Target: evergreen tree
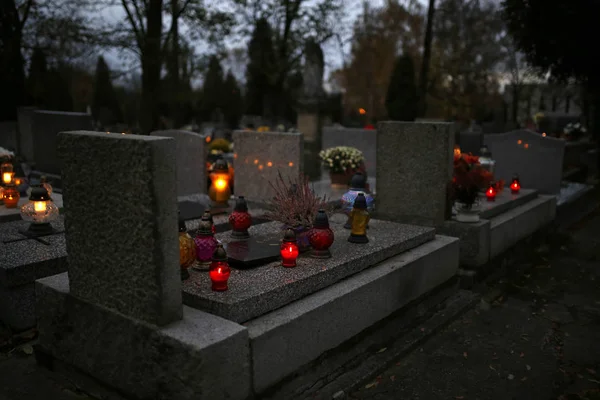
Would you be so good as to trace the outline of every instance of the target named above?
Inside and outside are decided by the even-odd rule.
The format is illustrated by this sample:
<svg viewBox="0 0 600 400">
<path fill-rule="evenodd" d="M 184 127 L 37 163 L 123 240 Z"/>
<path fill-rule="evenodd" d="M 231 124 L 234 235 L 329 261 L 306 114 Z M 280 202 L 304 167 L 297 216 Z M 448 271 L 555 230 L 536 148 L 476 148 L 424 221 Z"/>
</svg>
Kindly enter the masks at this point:
<svg viewBox="0 0 600 400">
<path fill-rule="evenodd" d="M 417 116 L 418 110 L 418 100 L 417 89 L 415 79 L 415 71 L 414 64 L 410 56 L 405 55 L 400 57 L 396 60 L 388 88 L 386 99 L 386 106 L 388 115 L 392 120 L 409 121 L 414 121 Z"/>
<path fill-rule="evenodd" d="M 44 107 L 50 110 L 65 111 L 73 111 L 73 98 L 71 94 L 70 81 L 70 72 L 68 67 L 56 67 L 48 70 L 47 77 L 45 84 L 45 91 L 46 95 L 44 99 Z"/>
<path fill-rule="evenodd" d="M 94 85 L 94 92 L 92 106 L 92 113 L 94 117 L 100 124 L 104 126 L 118 122 L 122 120 L 122 115 L 121 111 L 112 82 L 109 69 L 104 59 L 100 56 L 97 63 Z"/>
<path fill-rule="evenodd" d="M 239 123 L 243 113 L 243 101 L 239 86 L 231 71 L 227 75 L 224 84 L 224 90 L 223 107 L 225 120 L 231 129 L 235 129 L 239 127 Z"/>
<path fill-rule="evenodd" d="M 223 72 L 220 62 L 216 55 L 214 55 L 210 58 L 207 72 L 205 76 L 202 92 L 201 111 L 201 116 L 204 121 L 218 121 L 219 115 L 222 111 L 224 87 Z"/>
<path fill-rule="evenodd" d="M 46 57 L 43 51 L 39 48 L 35 48 L 32 54 L 29 72 L 27 80 L 27 84 L 29 103 L 35 106 L 41 107 L 45 107 L 46 89 L 46 85 L 48 77 L 48 71 Z"/>
<path fill-rule="evenodd" d="M 272 37 L 273 33 L 271 27 L 266 19 L 259 19 L 257 23 L 248 46 L 248 53 L 249 61 L 246 74 L 246 113 L 253 115 L 257 115 L 266 116 L 270 114 L 269 105 L 273 90 L 273 70 L 275 66 L 275 56 Z"/>
</svg>

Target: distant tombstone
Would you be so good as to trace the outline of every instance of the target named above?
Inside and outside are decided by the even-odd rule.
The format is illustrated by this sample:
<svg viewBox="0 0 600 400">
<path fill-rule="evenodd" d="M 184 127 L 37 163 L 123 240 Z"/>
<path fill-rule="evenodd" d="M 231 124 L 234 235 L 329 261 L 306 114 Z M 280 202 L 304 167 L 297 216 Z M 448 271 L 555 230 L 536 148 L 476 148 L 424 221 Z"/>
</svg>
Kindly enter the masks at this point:
<svg viewBox="0 0 600 400">
<path fill-rule="evenodd" d="M 206 159 L 207 149 L 205 136 L 199 134 L 194 132 L 179 130 L 165 130 L 151 132 L 150 136 L 155 136 L 170 137 L 175 139 L 176 147 L 177 183 L 177 196 L 184 196 L 193 194 L 206 193 L 207 186 L 206 167 L 205 163 Z"/>
<path fill-rule="evenodd" d="M 317 43 L 310 41 L 306 44 L 304 53 L 305 57 L 305 61 L 303 71 L 303 97 L 306 99 L 315 99 L 320 98 L 323 94 L 323 84 L 324 62 L 323 53 L 321 48 Z"/>
<path fill-rule="evenodd" d="M 338 146 L 347 146 L 356 148 L 362 152 L 365 158 L 365 165 L 368 176 L 375 177 L 376 171 L 377 154 L 376 150 L 377 142 L 377 132 L 373 130 L 346 128 L 337 128 L 329 127 L 323 129 L 322 140 L 322 148 L 325 149 Z"/>
<path fill-rule="evenodd" d="M 236 195 L 243 196 L 250 201 L 261 203 L 266 203 L 270 202 L 274 194 L 269 182 L 275 183 L 280 171 L 285 181 L 289 178 L 296 179 L 302 170 L 303 156 L 303 146 L 302 135 L 298 133 L 235 131 L 233 135 L 235 153 L 234 158 L 234 185 Z"/>
<path fill-rule="evenodd" d="M 0 123 L 0 146 L 8 150 L 18 153 L 18 149 L 17 148 L 18 144 L 17 131 L 17 122 L 13 121 L 4 121 Z"/>
<path fill-rule="evenodd" d="M 398 122 L 382 122 L 378 124 L 377 137 L 377 216 L 382 219 L 427 226 L 440 226 L 449 216 L 448 186 L 452 176 L 452 165 L 454 145 L 454 123 Z"/>
<path fill-rule="evenodd" d="M 459 143 L 461 152 L 466 154 L 470 153 L 474 155 L 478 155 L 483 143 L 483 135 L 481 132 L 461 131 L 459 137 Z"/>
<path fill-rule="evenodd" d="M 19 107 L 17 117 L 19 137 L 17 152 L 28 162 L 32 162 L 34 158 L 33 137 L 32 129 L 33 117 L 33 112 L 37 109 L 34 107 Z"/>
<path fill-rule="evenodd" d="M 57 151 L 63 162 L 62 176 L 64 184 L 63 199 L 66 212 L 65 228 L 70 294 L 96 305 L 114 310 L 134 319 L 161 326 L 182 318 L 182 295 L 179 259 L 176 186 L 175 141 L 171 138 L 91 132 L 64 132 L 57 135 L 58 146 Z"/>
<path fill-rule="evenodd" d="M 56 138 L 59 132 L 69 131 L 84 130 L 90 131 L 93 130 L 93 121 L 91 116 L 86 113 L 64 112 L 40 110 L 35 110 L 32 114 L 32 122 L 31 129 L 33 144 L 33 160 L 36 170 L 54 174 L 60 174 L 61 166 L 56 151 Z"/>
<path fill-rule="evenodd" d="M 522 187 L 530 189 L 536 189 L 543 194 L 559 194 L 561 185 L 563 164 L 565 149 L 565 140 L 548 137 L 526 130 L 518 130 L 507 133 L 484 135 L 484 142 L 492 152 L 492 156 L 496 161 L 494 174 L 496 179 L 503 179 L 509 183 L 514 173 L 519 174 Z"/>
</svg>

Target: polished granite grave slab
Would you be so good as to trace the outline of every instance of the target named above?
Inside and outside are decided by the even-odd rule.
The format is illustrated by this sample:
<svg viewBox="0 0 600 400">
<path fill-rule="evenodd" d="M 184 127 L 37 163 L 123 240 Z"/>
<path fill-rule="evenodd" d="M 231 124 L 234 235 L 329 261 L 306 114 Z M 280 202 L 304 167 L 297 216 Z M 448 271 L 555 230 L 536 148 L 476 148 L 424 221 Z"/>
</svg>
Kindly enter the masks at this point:
<svg viewBox="0 0 600 400">
<path fill-rule="evenodd" d="M 433 240 L 435 236 L 435 229 L 371 219 L 368 233 L 370 242 L 366 244 L 351 244 L 346 240 L 350 232 L 342 227 L 347 218 L 342 215 L 334 215 L 330 220 L 331 227 L 337 237 L 331 249 L 333 257 L 329 259 L 313 259 L 304 254 L 298 260 L 298 266 L 294 268 L 283 268 L 278 260 L 250 270 L 232 270 L 229 282 L 229 290 L 225 292 L 212 292 L 208 273 L 190 270 L 190 278 L 183 283 L 183 299 L 185 304 L 211 313 L 236 322 L 244 322 L 290 303 L 309 294 L 316 292 L 337 282 L 389 258 Z M 281 234 L 281 223 L 272 222 L 251 227 L 250 234 L 256 237 L 266 237 Z M 223 242 L 234 241 L 227 233 L 217 234 L 217 238 Z"/>
<path fill-rule="evenodd" d="M 66 244 L 64 234 L 60 233 L 42 237 L 41 239 L 48 244 L 32 239 L 26 238 L 18 232 L 27 228 L 29 224 L 22 220 L 0 224 L 0 286 L 9 287 L 30 283 L 37 279 L 62 272 L 66 270 Z M 62 216 L 51 225 L 57 230 L 64 231 L 64 220 Z"/>
<path fill-rule="evenodd" d="M 495 201 L 489 202 L 482 194 L 480 218 L 485 219 L 490 219 L 530 201 L 536 198 L 539 193 L 533 189 L 521 189 L 518 194 L 512 194 L 509 188 L 505 187 L 501 193 L 497 195 Z"/>
</svg>

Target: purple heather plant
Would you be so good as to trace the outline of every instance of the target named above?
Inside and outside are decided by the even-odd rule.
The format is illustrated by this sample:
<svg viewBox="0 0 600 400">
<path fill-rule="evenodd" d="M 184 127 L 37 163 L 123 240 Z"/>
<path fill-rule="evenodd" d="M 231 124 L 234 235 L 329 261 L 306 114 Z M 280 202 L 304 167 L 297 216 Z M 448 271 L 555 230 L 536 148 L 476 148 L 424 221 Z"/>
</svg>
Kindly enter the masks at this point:
<svg viewBox="0 0 600 400">
<path fill-rule="evenodd" d="M 327 205 L 328 200 L 326 196 L 321 197 L 316 195 L 313 189 L 310 187 L 308 178 L 301 173 L 296 179 L 289 178 L 286 182 L 280 172 L 275 182 L 269 182 L 275 193 L 271 203 L 271 210 L 265 214 L 266 218 L 273 221 L 278 221 L 290 227 L 311 227 L 314 219 L 319 210 L 324 209 L 329 215 L 333 209 Z"/>
</svg>

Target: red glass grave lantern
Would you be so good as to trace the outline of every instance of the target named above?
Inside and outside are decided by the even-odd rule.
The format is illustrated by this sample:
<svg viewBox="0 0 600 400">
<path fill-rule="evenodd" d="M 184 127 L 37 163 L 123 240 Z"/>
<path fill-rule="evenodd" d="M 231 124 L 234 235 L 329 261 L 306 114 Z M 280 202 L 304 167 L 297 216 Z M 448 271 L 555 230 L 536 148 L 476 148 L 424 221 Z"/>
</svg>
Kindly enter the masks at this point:
<svg viewBox="0 0 600 400">
<path fill-rule="evenodd" d="M 212 231 L 211 223 L 207 217 L 203 216 L 198 227 L 197 234 L 194 240 L 196 251 L 196 258 L 199 262 L 198 268 L 207 267 L 211 264 L 212 257 L 217 247 L 217 242 Z"/>
<path fill-rule="evenodd" d="M 316 216 L 311 230 L 309 236 L 310 243 L 313 249 L 310 254 L 311 257 L 316 258 L 330 258 L 331 256 L 330 248 L 334 241 L 334 232 L 330 229 L 327 215 L 324 210 L 320 210 Z"/>
<path fill-rule="evenodd" d="M 513 194 L 518 194 L 520 190 L 521 187 L 519 177 L 517 174 L 514 174 L 512 180 L 510 187 L 512 195 Z"/>
<path fill-rule="evenodd" d="M 219 243 L 214 253 L 212 258 L 212 262 L 210 267 L 209 274 L 212 284 L 212 291 L 224 291 L 228 290 L 228 281 L 231 271 L 227 261 L 228 260 L 226 252 L 223 247 L 222 243 Z"/>
<path fill-rule="evenodd" d="M 298 246 L 295 232 L 291 229 L 287 229 L 284 236 L 280 249 L 281 259 L 282 257 L 282 267 L 296 267 L 297 263 L 296 261 L 299 254 L 299 250 Z"/>
<path fill-rule="evenodd" d="M 20 199 L 20 194 L 15 185 L 13 184 L 9 184 L 4 188 L 3 195 L 3 200 L 6 208 L 16 208 Z"/>
<path fill-rule="evenodd" d="M 496 186 L 494 182 L 491 182 L 489 187 L 486 192 L 486 196 L 487 200 L 491 202 L 495 201 L 496 195 L 497 195 L 497 191 Z"/>
<path fill-rule="evenodd" d="M 238 239 L 245 239 L 249 237 L 248 229 L 250 228 L 252 221 L 251 215 L 248 212 L 248 207 L 246 202 L 244 196 L 239 196 L 236 202 L 234 210 L 229 217 L 229 222 L 232 228 L 231 236 Z"/>
</svg>

